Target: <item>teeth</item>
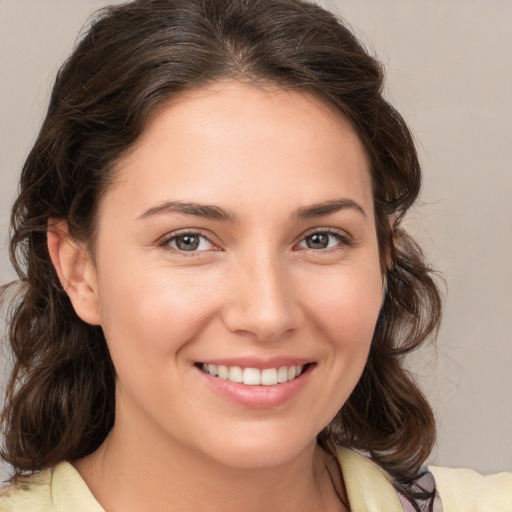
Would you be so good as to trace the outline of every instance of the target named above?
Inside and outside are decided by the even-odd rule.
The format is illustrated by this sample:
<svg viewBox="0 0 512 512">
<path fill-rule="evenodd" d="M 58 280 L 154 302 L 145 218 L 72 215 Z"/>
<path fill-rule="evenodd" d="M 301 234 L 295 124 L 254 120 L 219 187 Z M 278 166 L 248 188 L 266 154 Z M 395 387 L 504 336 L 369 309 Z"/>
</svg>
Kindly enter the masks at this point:
<svg viewBox="0 0 512 512">
<path fill-rule="evenodd" d="M 230 367 L 228 380 L 232 382 L 239 383 L 243 382 L 243 375 L 242 368 L 238 367 L 234 366 L 236 367 Z"/>
<path fill-rule="evenodd" d="M 258 369 L 249 367 L 243 368 L 236 366 L 229 367 L 221 365 L 209 364 L 203 364 L 201 367 L 204 372 L 224 380 L 228 380 L 235 383 L 243 383 L 252 386 L 256 385 L 271 386 L 281 383 L 287 382 L 301 375 L 304 368 L 303 365 L 284 366 L 277 368 Z"/>
<path fill-rule="evenodd" d="M 267 386 L 274 385 L 278 383 L 277 376 L 277 371 L 274 367 L 270 369 L 265 369 L 261 371 L 261 384 Z"/>
<path fill-rule="evenodd" d="M 218 377 L 224 380 L 227 380 L 229 375 L 229 371 L 228 367 L 220 365 L 218 367 Z"/>
<path fill-rule="evenodd" d="M 244 368 L 243 373 L 243 383 L 247 385 L 260 385 L 261 383 L 261 374 L 260 370 L 253 368 Z"/>
<path fill-rule="evenodd" d="M 277 372 L 277 379 L 278 383 L 283 383 L 288 381 L 288 368 L 285 366 L 281 367 L 280 367 Z"/>
</svg>

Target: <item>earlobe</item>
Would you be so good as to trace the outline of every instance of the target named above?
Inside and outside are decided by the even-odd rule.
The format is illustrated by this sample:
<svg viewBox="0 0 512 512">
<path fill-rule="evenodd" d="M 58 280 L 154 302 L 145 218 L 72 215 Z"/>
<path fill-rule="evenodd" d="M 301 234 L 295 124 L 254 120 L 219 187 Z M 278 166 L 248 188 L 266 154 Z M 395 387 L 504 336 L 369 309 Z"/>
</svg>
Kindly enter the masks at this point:
<svg viewBox="0 0 512 512">
<path fill-rule="evenodd" d="M 101 320 L 98 305 L 96 270 L 93 260 L 87 248 L 70 238 L 67 222 L 63 220 L 50 219 L 48 223 L 47 236 L 48 249 L 51 260 L 62 286 L 68 295 L 77 315 L 84 321 L 93 325 L 101 325 Z"/>
</svg>

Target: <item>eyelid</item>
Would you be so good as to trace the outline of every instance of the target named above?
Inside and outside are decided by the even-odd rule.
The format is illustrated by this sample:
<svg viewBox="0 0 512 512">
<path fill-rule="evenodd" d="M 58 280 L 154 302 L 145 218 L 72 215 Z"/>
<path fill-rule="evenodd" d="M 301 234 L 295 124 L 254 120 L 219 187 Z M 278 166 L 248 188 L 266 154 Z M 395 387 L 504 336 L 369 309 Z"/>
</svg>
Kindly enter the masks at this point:
<svg viewBox="0 0 512 512">
<path fill-rule="evenodd" d="M 328 227 L 316 227 L 309 230 L 302 234 L 297 242 L 294 247 L 296 247 L 301 243 L 309 236 L 316 234 L 322 234 L 333 235 L 339 239 L 342 246 L 350 246 L 354 244 L 354 239 L 349 233 L 344 230 L 338 228 Z M 334 247 L 321 250 L 313 249 L 305 248 L 311 250 L 318 253 L 323 252 L 330 252 L 328 251 L 339 249 L 338 244 Z"/>
<path fill-rule="evenodd" d="M 185 228 L 169 232 L 158 240 L 155 245 L 158 247 L 166 249 L 174 253 L 189 257 L 194 255 L 196 256 L 203 253 L 216 251 L 220 250 L 220 244 L 210 232 L 207 232 L 199 228 Z M 173 239 L 185 235 L 194 235 L 199 236 L 207 240 L 214 248 L 209 250 L 197 251 L 184 251 L 171 247 L 169 244 Z"/>
<path fill-rule="evenodd" d="M 181 255 L 186 256 L 196 256 L 203 253 L 222 250 L 220 244 L 212 233 L 199 228 L 183 228 L 168 233 L 159 239 L 155 245 Z M 354 244 L 353 237 L 346 231 L 338 228 L 328 227 L 316 227 L 308 230 L 300 235 L 297 241 L 294 245 L 294 249 L 305 249 L 296 247 L 308 237 L 316 233 L 332 235 L 336 237 L 340 240 L 340 244 L 338 244 L 334 247 L 321 250 L 313 249 L 308 249 L 317 253 L 326 252 L 339 249 L 338 245 L 349 246 Z M 169 246 L 169 242 L 173 239 L 184 235 L 197 235 L 207 240 L 214 248 L 210 250 L 196 251 L 182 251 Z"/>
</svg>

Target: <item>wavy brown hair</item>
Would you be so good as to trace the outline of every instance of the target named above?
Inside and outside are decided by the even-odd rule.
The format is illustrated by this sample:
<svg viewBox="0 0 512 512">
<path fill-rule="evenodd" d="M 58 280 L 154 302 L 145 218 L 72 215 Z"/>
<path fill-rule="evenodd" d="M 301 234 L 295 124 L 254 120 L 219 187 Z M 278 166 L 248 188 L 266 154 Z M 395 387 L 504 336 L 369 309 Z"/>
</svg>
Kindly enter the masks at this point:
<svg viewBox="0 0 512 512">
<path fill-rule="evenodd" d="M 3 418 L 4 441 L 3 456 L 19 474 L 51 466 L 64 459 L 76 459 L 91 453 L 102 443 L 114 424 L 115 372 L 101 328 L 80 321 L 60 283 L 49 258 L 46 233 L 49 219 L 66 219 L 72 237 L 94 246 L 97 206 L 103 192 L 114 182 L 113 168 L 138 140 L 151 116 L 173 96 L 226 78 L 311 93 L 341 112 L 357 131 L 370 158 L 377 232 L 383 273 L 387 280 L 387 291 L 372 343 L 369 358 L 359 383 L 332 423 L 318 437 L 323 446 L 345 445 L 366 452 L 404 486 L 412 480 L 431 450 L 436 436 L 432 410 L 402 364 L 404 357 L 437 332 L 442 302 L 431 270 L 415 242 L 400 227 L 402 217 L 418 197 L 422 178 L 413 139 L 401 115 L 383 97 L 383 69 L 352 33 L 345 22 L 312 3 L 299 0 L 140 0 L 101 10 L 58 74 L 44 123 L 23 168 L 18 196 L 12 211 L 10 256 L 20 279 L 15 284 L 3 287 L 3 297 L 10 295 L 9 340 L 15 357 Z"/>
</svg>

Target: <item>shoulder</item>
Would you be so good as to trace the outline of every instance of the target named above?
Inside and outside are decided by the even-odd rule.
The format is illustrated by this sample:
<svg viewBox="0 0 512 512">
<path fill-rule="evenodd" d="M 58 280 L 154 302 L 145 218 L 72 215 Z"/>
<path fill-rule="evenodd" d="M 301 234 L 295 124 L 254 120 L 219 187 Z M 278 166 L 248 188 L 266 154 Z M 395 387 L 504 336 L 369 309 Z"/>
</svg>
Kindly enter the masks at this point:
<svg viewBox="0 0 512 512">
<path fill-rule="evenodd" d="M 75 468 L 69 462 L 62 462 L 53 468 L 29 476 L 16 479 L 8 486 L 0 490 L 0 512 L 104 512 Z"/>
<path fill-rule="evenodd" d="M 51 493 L 51 470 L 46 470 L 29 476 L 18 478 L 9 485 L 0 490 L 0 512 L 53 512 L 54 510 Z"/>
<path fill-rule="evenodd" d="M 339 448 L 337 451 L 337 457 L 344 482 L 351 510 L 356 512 L 381 510 L 388 512 L 403 512 L 403 508 L 398 495 L 394 488 L 390 477 L 384 470 L 370 459 L 356 451 L 345 448 Z"/>
<path fill-rule="evenodd" d="M 491 511 L 512 512 L 512 473 L 500 473 L 486 476 L 469 469 L 456 469 L 432 466 L 428 469 L 434 476 L 437 488 L 443 504 L 444 512 L 486 512 Z"/>
<path fill-rule="evenodd" d="M 512 512 L 512 473 L 501 473 L 487 476 L 468 469 L 457 469 L 429 466 L 415 483 L 416 490 L 436 491 L 432 510 L 443 512 Z M 337 454 L 352 509 L 357 511 L 378 510 L 386 510 L 386 512 L 401 512 L 411 510 L 410 506 L 395 489 L 391 478 L 383 469 L 368 458 L 357 452 L 347 449 L 339 449 Z"/>
</svg>

